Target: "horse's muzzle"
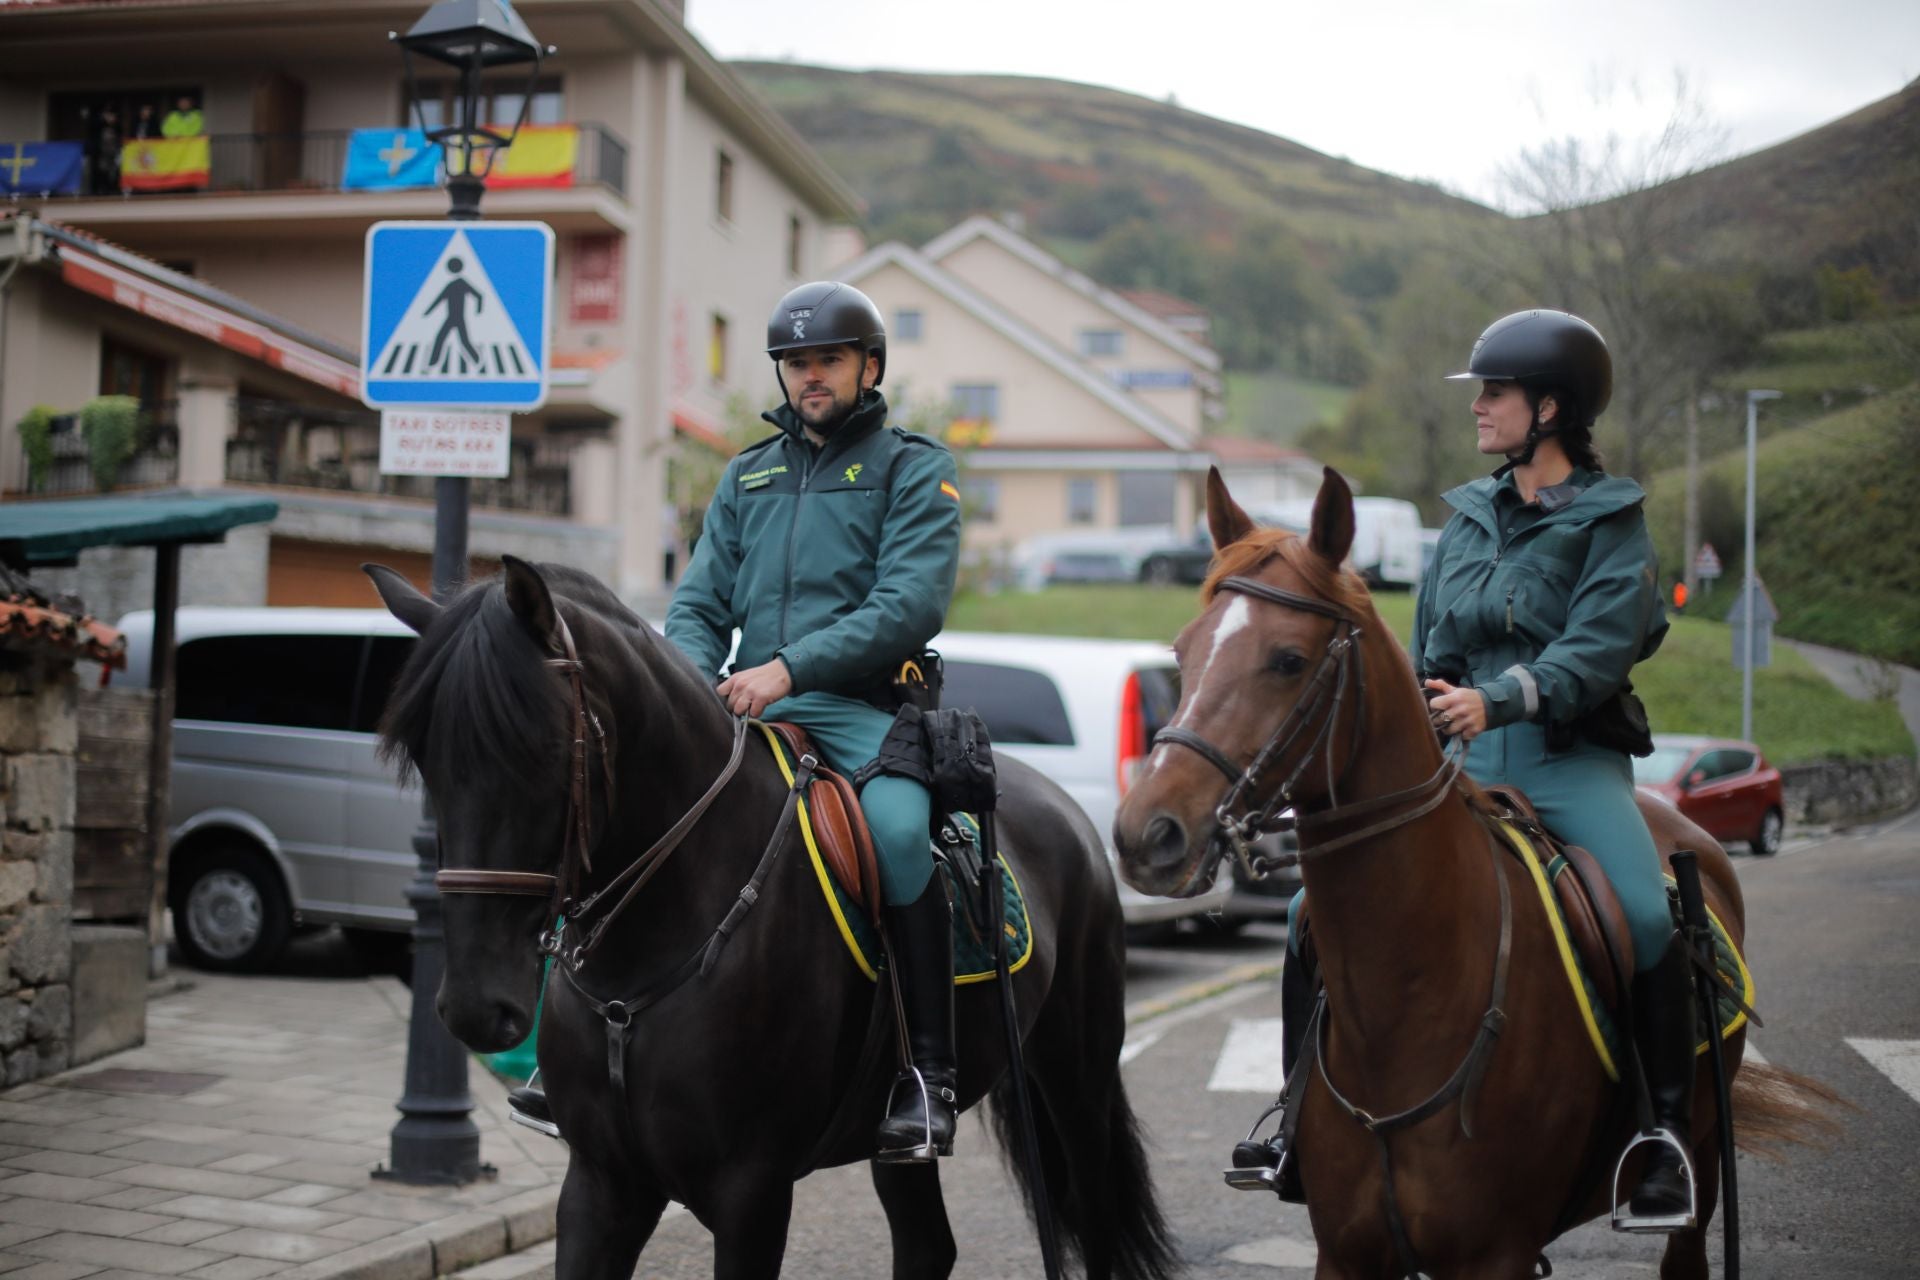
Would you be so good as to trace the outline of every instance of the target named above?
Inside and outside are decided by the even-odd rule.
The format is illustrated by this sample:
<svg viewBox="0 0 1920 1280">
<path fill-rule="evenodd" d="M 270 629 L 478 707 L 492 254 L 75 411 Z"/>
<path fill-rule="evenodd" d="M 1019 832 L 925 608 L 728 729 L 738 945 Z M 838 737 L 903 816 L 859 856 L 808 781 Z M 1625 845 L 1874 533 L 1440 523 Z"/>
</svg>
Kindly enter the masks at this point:
<svg viewBox="0 0 1920 1280">
<path fill-rule="evenodd" d="M 471 1002 L 450 1000 L 444 982 L 436 1001 L 436 1009 L 442 1022 L 456 1039 L 475 1052 L 492 1053 L 512 1048 L 524 1040 L 533 1024 L 529 1011 L 511 1000 L 485 998 Z"/>
</svg>

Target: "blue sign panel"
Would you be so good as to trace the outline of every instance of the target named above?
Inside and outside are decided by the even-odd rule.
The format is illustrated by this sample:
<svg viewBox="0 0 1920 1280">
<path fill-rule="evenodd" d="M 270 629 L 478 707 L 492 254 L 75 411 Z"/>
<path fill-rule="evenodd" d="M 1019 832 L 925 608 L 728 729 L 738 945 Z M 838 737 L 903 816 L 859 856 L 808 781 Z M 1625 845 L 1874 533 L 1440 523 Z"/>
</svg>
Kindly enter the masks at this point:
<svg viewBox="0 0 1920 1280">
<path fill-rule="evenodd" d="M 363 401 L 375 408 L 427 406 L 526 411 L 544 404 L 548 386 L 554 236 L 544 223 L 446 222 L 380 222 L 369 229 L 366 248 L 362 361 Z"/>
</svg>

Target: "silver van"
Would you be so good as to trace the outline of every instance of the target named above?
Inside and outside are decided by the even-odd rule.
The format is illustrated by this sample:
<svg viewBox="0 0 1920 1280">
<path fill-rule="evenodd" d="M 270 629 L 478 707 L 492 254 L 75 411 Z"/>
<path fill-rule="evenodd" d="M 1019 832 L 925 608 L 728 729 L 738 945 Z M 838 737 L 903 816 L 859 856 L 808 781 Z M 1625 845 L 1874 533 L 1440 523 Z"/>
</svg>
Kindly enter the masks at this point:
<svg viewBox="0 0 1920 1280">
<path fill-rule="evenodd" d="M 418 785 L 399 786 L 393 768 L 378 761 L 376 725 L 394 680 L 409 653 L 414 635 L 383 609 L 187 607 L 179 610 L 168 892 L 176 941 L 188 962 L 203 968 L 242 970 L 270 965 L 297 927 L 339 923 L 366 941 L 385 930 L 397 940 L 414 918 L 403 893 L 416 872 L 411 839 L 422 818 Z M 1106 840 L 1121 789 L 1177 699 L 1177 672 L 1165 647 L 1140 642 L 948 632 L 934 641 L 946 656 L 947 702 L 978 709 L 999 747 L 1041 769 L 1070 792 Z M 1189 899 L 1152 898 L 1119 885 L 1125 920 L 1136 928 L 1221 910 L 1232 887 L 1224 875 L 1212 889 Z M 145 610 L 120 619 L 128 644 L 128 667 L 113 680 L 147 686 L 153 617 Z"/>
<path fill-rule="evenodd" d="M 410 839 L 422 820 L 418 786 L 400 787 L 393 769 L 376 759 L 376 722 L 414 636 L 382 609 L 186 608 L 177 611 L 177 670 L 168 893 L 176 942 L 190 963 L 212 969 L 255 969 L 271 963 L 298 926 L 337 923 L 356 929 L 398 932 L 411 928 L 413 912 L 403 893 L 417 866 Z M 146 687 L 151 654 L 152 614 L 141 610 L 118 622 L 128 641 L 128 667 L 113 680 Z"/>
</svg>

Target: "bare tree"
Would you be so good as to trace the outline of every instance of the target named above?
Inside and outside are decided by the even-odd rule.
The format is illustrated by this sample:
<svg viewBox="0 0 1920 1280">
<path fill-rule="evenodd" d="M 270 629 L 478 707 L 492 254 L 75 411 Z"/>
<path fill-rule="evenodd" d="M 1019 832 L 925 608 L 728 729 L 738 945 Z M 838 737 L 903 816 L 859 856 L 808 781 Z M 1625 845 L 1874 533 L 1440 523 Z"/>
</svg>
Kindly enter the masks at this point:
<svg viewBox="0 0 1920 1280">
<path fill-rule="evenodd" d="M 1665 123 L 1651 138 L 1630 138 L 1614 132 L 1595 142 L 1568 135 L 1523 151 L 1498 171 L 1504 205 L 1525 220 L 1501 229 L 1498 241 L 1482 240 L 1478 255 L 1544 305 L 1563 307 L 1591 319 L 1606 335 L 1614 356 L 1616 392 L 1603 426 L 1603 438 L 1618 448 L 1620 470 L 1638 477 L 1650 466 L 1649 447 L 1671 419 L 1670 411 L 1698 381 L 1699 353 L 1683 342 L 1687 307 L 1676 308 L 1673 267 L 1701 235 L 1701 209 L 1689 184 L 1679 181 L 1719 158 L 1725 137 L 1683 74 L 1676 73 L 1663 108 Z M 1644 106 L 1648 98 L 1637 87 L 1601 84 L 1592 91 L 1596 115 L 1604 118 L 1625 105 Z"/>
</svg>

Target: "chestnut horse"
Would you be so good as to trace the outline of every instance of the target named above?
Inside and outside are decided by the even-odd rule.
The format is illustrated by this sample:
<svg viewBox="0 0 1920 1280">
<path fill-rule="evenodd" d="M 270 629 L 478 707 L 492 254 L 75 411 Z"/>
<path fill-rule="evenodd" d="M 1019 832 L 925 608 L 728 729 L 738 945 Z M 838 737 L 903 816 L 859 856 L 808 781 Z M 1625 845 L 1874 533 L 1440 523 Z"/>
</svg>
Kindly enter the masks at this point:
<svg viewBox="0 0 1920 1280">
<path fill-rule="evenodd" d="M 1433 733 L 1407 655 L 1374 610 L 1365 584 L 1343 565 L 1355 535 L 1348 486 L 1328 468 L 1307 536 L 1255 527 L 1214 472 L 1208 480 L 1208 520 L 1217 552 L 1200 615 L 1175 642 L 1183 688 L 1171 742 L 1160 742 L 1116 815 L 1114 835 L 1124 878 L 1143 893 L 1188 896 L 1210 884 L 1236 828 L 1283 796 L 1301 817 L 1302 868 L 1325 991 L 1324 1072 L 1311 1075 L 1299 1121 L 1298 1157 L 1319 1249 L 1319 1280 L 1401 1277 L 1408 1267 L 1389 1222 L 1388 1195 L 1395 1196 L 1410 1250 L 1425 1275 L 1470 1280 L 1531 1276 L 1542 1249 L 1565 1228 L 1609 1211 L 1607 1176 L 1632 1130 L 1582 1024 L 1528 875 L 1469 807 L 1485 794 L 1451 769 Z M 1718 1194 L 1717 1119 L 1704 1056 L 1692 1138 L 1700 1208 L 1698 1225 L 1668 1237 L 1662 1280 L 1702 1280 L 1708 1274 L 1704 1233 Z M 1743 932 L 1743 898 L 1725 850 L 1669 805 L 1641 801 L 1663 860 L 1677 848 L 1697 849 L 1708 901 L 1738 942 Z M 1798 1107 L 1789 1076 L 1751 1065 L 1734 1078 L 1741 1138 L 1790 1137 Z M 1495 1025 L 1477 1086 L 1471 1080 L 1429 1115 L 1378 1139 L 1336 1102 L 1328 1083 L 1364 1113 L 1383 1118 L 1431 1099 L 1475 1050 L 1485 1022 Z M 1489 1015 L 1506 896 L 1512 950 L 1500 1020 Z M 1744 1032 L 1726 1041 L 1728 1070 L 1739 1070 Z M 1251 772 L 1224 797 L 1226 770 Z"/>
</svg>

